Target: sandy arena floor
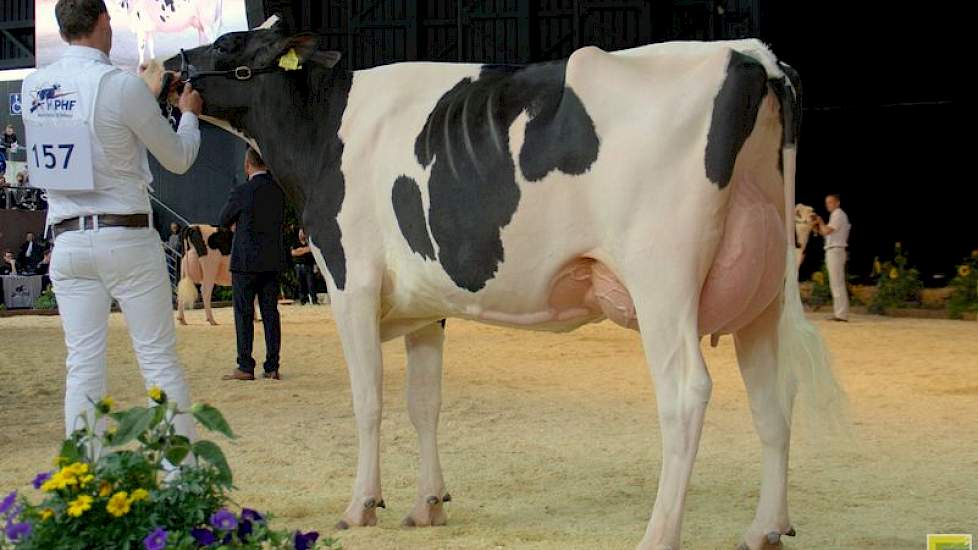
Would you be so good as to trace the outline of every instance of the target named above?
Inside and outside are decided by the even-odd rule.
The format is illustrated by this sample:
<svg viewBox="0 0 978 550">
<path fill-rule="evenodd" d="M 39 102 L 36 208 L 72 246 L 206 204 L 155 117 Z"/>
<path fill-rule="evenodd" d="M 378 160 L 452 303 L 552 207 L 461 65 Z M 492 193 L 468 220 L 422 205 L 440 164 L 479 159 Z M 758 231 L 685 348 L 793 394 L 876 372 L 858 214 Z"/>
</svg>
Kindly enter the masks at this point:
<svg viewBox="0 0 978 550">
<path fill-rule="evenodd" d="M 446 528 L 409 530 L 398 526 L 414 499 L 417 449 L 404 401 L 404 353 L 401 341 L 387 343 L 382 469 L 388 511 L 380 511 L 380 527 L 340 533 L 345 548 L 370 550 L 432 548 L 632 549 L 642 537 L 654 497 L 659 469 L 660 445 L 652 386 L 636 334 L 605 323 L 564 335 L 511 331 L 451 319 L 446 344 L 444 399 L 440 437 L 446 481 L 453 496 Z M 823 441 L 795 432 L 789 501 L 798 535 L 786 547 L 804 549 L 923 549 L 927 532 L 978 533 L 978 323 L 860 317 L 847 325 L 818 322 L 836 357 L 837 369 L 852 399 L 854 441 Z M 193 326 L 179 328 L 179 353 L 186 366 L 194 397 L 220 406 L 240 437 L 224 446 L 236 475 L 239 503 L 276 512 L 286 525 L 329 531 L 347 503 L 355 469 L 355 430 L 346 371 L 329 308 L 284 307 L 283 381 L 222 382 L 219 377 L 234 364 L 234 334 L 230 309 L 216 311 L 221 327 L 204 326 L 202 311 L 189 314 Z M 683 549 L 732 549 L 751 520 L 758 492 L 759 452 L 729 337 L 705 352 L 715 385 L 687 505 Z M 24 488 L 36 472 L 48 466 L 61 436 L 64 349 L 58 317 L 19 317 L 0 320 L 0 488 Z M 110 393 L 130 406 L 142 401 L 141 381 L 121 316 L 113 314 L 110 339 Z"/>
</svg>

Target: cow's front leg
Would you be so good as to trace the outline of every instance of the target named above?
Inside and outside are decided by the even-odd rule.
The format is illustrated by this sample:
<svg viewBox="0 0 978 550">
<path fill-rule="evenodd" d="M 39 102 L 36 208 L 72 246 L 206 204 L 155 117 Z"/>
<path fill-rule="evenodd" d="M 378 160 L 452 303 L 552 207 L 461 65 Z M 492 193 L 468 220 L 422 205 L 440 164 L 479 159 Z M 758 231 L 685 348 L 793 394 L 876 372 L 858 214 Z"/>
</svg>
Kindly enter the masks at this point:
<svg viewBox="0 0 978 550">
<path fill-rule="evenodd" d="M 698 448 L 706 407 L 711 393 L 712 383 L 700 350 L 697 324 L 698 286 L 677 285 L 673 287 L 660 281 L 651 280 L 658 288 L 650 288 L 647 275 L 637 291 L 629 290 L 633 294 L 645 353 L 654 378 L 662 441 L 662 463 L 655 503 L 645 535 L 638 548 L 642 550 L 679 550 L 682 520 L 687 489 Z"/>
<path fill-rule="evenodd" d="M 755 550 L 780 547 L 780 536 L 785 535 L 795 535 L 789 519 L 787 501 L 787 481 L 790 434 L 790 402 L 793 398 L 793 390 L 789 390 L 787 409 L 782 404 L 783 399 L 779 383 L 779 368 L 787 367 L 778 363 L 778 315 L 780 311 L 780 300 L 776 300 L 760 317 L 735 335 L 737 357 L 748 395 L 755 426 L 762 445 L 762 472 L 760 496 L 754 521 L 746 533 L 742 549 Z"/>
<path fill-rule="evenodd" d="M 451 498 L 446 494 L 437 447 L 437 428 L 441 402 L 441 389 L 444 330 L 442 323 L 437 322 L 405 336 L 407 356 L 407 399 L 410 418 L 418 434 L 420 451 L 420 464 L 417 499 L 413 511 L 402 521 L 405 526 L 415 527 L 445 525 L 447 518 L 443 504 Z"/>
<path fill-rule="evenodd" d="M 358 465 L 352 500 L 336 527 L 343 530 L 351 526 L 371 526 L 377 523 L 376 508 L 385 507 L 382 497 L 380 474 L 380 428 L 382 412 L 382 357 L 379 324 L 379 307 L 380 285 L 379 284 L 336 292 L 333 308 L 351 381 L 352 396 L 358 431 Z"/>
</svg>

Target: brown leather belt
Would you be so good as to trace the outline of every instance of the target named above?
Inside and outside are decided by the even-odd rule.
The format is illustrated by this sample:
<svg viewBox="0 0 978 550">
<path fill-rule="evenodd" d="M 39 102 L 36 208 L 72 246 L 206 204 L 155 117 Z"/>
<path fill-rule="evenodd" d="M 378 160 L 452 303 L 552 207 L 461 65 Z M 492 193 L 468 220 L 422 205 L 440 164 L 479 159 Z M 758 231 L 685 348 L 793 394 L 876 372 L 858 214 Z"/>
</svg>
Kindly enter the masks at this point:
<svg viewBox="0 0 978 550">
<path fill-rule="evenodd" d="M 108 227 L 149 228 L 149 214 L 143 214 L 117 215 L 115 214 L 101 214 L 103 215 L 75 217 L 64 220 L 52 226 L 52 232 L 54 238 L 65 232 L 71 231 L 95 229 L 96 225 L 95 219 L 97 218 L 97 224 L 99 228 Z"/>
</svg>

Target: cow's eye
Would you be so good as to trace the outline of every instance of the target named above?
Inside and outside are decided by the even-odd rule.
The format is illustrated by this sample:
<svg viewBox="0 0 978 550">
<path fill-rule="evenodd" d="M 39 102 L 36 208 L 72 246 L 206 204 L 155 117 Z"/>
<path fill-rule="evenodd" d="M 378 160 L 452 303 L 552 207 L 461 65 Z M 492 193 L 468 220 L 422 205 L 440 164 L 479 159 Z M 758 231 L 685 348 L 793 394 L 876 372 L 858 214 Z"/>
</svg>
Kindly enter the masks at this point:
<svg viewBox="0 0 978 550">
<path fill-rule="evenodd" d="M 228 53 L 227 49 L 222 46 L 219 44 L 215 44 L 212 46 L 214 51 L 218 54 L 226 54 Z"/>
</svg>

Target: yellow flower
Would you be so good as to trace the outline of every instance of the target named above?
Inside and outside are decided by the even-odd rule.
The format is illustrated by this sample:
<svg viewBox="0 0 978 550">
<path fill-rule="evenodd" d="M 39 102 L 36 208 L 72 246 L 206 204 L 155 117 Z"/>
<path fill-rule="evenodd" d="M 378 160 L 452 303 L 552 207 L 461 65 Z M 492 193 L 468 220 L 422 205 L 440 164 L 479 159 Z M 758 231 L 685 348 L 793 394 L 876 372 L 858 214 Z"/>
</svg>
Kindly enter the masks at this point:
<svg viewBox="0 0 978 550">
<path fill-rule="evenodd" d="M 72 517 L 79 517 L 86 511 L 91 509 L 94 498 L 88 495 L 81 495 L 68 504 L 69 506 L 67 510 L 68 515 Z"/>
<path fill-rule="evenodd" d="M 129 499 L 130 503 L 139 502 L 137 501 L 147 500 L 149 497 L 149 492 L 144 489 L 140 488 L 133 491 Z"/>
<path fill-rule="evenodd" d="M 76 462 L 64 468 L 65 471 L 72 472 L 76 476 L 81 476 L 89 472 L 89 465 L 86 463 Z"/>
<path fill-rule="evenodd" d="M 79 478 L 79 483 L 80 487 L 84 487 L 89 483 L 95 479 L 95 476 L 91 474 L 87 474 Z"/>
<path fill-rule="evenodd" d="M 148 391 L 148 395 L 155 403 L 161 404 L 166 401 L 166 395 L 159 386 L 152 386 Z"/>
<path fill-rule="evenodd" d="M 64 457 L 60 456 L 56 456 L 53 460 L 53 464 L 55 467 L 59 467 L 63 465 L 68 460 Z"/>
<path fill-rule="evenodd" d="M 877 275 L 881 273 L 882 271 L 882 266 L 879 260 L 875 258 L 873 265 L 873 275 Z"/>
<path fill-rule="evenodd" d="M 128 497 L 128 492 L 122 491 L 113 495 L 109 500 L 106 506 L 106 510 L 112 515 L 116 517 L 120 517 L 127 514 L 130 510 L 131 502 Z"/>
<path fill-rule="evenodd" d="M 820 284 L 824 283 L 824 277 L 823 273 L 819 271 L 813 274 L 812 279 L 815 283 Z"/>
<path fill-rule="evenodd" d="M 968 277 L 971 273 L 971 267 L 967 264 L 959 266 L 958 271 L 959 276 L 964 277 Z"/>
<path fill-rule="evenodd" d="M 42 491 L 49 492 L 57 490 L 64 489 L 67 485 L 64 475 L 60 471 L 53 474 L 51 478 L 44 482 L 41 487 Z"/>
<path fill-rule="evenodd" d="M 109 396 L 104 396 L 96 405 L 96 409 L 103 414 L 109 413 L 112 409 L 115 403 L 114 399 Z"/>
<path fill-rule="evenodd" d="M 55 515 L 54 511 L 50 508 L 46 508 L 41 511 L 41 520 L 43 521 L 47 520 L 51 518 Z"/>
<path fill-rule="evenodd" d="M 971 251 L 971 257 L 974 258 L 978 258 L 978 249 Z"/>
<path fill-rule="evenodd" d="M 112 491 L 112 485 L 106 481 L 101 481 L 99 489 L 99 497 L 106 497 L 110 495 Z"/>
<path fill-rule="evenodd" d="M 889 273 L 889 278 L 892 279 L 896 280 L 895 279 L 899 278 L 899 272 L 896 267 L 892 268 L 891 269 Z"/>
</svg>

